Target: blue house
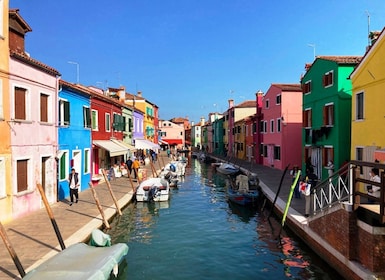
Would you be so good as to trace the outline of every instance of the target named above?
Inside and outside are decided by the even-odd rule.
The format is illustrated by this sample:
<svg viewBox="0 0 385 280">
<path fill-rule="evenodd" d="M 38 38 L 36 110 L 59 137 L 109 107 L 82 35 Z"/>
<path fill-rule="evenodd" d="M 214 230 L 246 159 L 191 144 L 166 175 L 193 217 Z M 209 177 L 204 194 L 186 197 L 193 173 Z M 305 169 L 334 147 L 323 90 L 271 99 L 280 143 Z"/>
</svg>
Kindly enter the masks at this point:
<svg viewBox="0 0 385 280">
<path fill-rule="evenodd" d="M 92 115 L 90 101 L 90 95 L 87 88 L 64 81 L 60 80 L 59 84 L 58 101 L 58 150 L 57 154 L 58 194 L 58 200 L 62 200 L 69 196 L 69 185 L 67 179 L 73 167 L 79 175 L 80 192 L 89 188 L 89 182 L 91 182 L 91 153 L 92 149 L 91 138 L 91 117 Z"/>
</svg>

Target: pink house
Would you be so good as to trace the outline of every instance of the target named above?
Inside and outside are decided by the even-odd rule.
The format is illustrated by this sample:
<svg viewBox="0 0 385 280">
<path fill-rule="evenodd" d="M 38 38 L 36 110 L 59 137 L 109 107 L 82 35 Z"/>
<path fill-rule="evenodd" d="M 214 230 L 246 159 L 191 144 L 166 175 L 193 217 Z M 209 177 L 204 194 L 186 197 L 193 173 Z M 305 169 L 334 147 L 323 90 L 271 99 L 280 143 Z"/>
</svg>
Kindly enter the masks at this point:
<svg viewBox="0 0 385 280">
<path fill-rule="evenodd" d="M 9 89 L 10 103 L 3 106 L 9 106 L 10 112 L 10 120 L 8 121 L 11 137 L 10 143 L 12 156 L 11 168 L 12 186 L 12 218 L 17 218 L 41 208 L 42 204 L 40 193 L 37 188 L 37 184 L 41 184 L 50 203 L 56 202 L 56 193 L 57 189 L 56 180 L 56 159 L 58 147 L 56 122 L 57 108 L 57 96 L 59 75 L 58 71 L 30 57 L 24 50 L 24 34 L 32 30 L 19 14 L 17 10 L 10 10 L 10 49 L 9 72 Z"/>
<path fill-rule="evenodd" d="M 302 124 L 302 92 L 300 84 L 271 84 L 263 99 L 263 118 L 262 123 L 263 143 L 261 143 L 263 158 L 263 164 L 272 167 L 283 170 L 289 163 L 292 168 L 294 164 L 300 166 L 301 162 Z"/>
</svg>

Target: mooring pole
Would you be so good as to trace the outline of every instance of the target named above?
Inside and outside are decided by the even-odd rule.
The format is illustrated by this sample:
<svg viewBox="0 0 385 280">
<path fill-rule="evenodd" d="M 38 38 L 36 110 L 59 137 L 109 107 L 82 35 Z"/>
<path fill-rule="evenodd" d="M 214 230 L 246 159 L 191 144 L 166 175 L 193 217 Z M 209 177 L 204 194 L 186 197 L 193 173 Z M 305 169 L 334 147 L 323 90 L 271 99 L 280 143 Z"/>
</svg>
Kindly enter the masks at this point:
<svg viewBox="0 0 385 280">
<path fill-rule="evenodd" d="M 57 224 L 55 219 L 51 208 L 49 204 L 44 191 L 41 184 L 37 184 L 37 187 L 40 193 L 41 197 L 43 201 L 47 212 L 50 219 L 55 232 L 58 239 L 60 245 L 63 251 L 66 248 L 64 242 Z"/>
<path fill-rule="evenodd" d="M 89 182 L 89 186 L 93 195 L 94 198 L 97 206 L 102 217 L 104 223 L 107 229 L 109 229 L 111 228 L 109 224 L 109 223 L 105 217 L 104 211 L 97 196 L 96 192 L 91 182 Z"/>
<path fill-rule="evenodd" d="M 283 180 L 288 169 L 290 165 L 291 164 L 288 164 L 285 169 L 281 177 L 279 186 L 275 197 L 269 213 L 268 218 L 270 217 L 274 208 L 275 204 L 280 192 L 282 186 Z"/>
<path fill-rule="evenodd" d="M 119 215 L 120 215 L 121 217 L 122 213 L 117 200 L 112 190 L 110 183 L 107 179 L 107 176 L 104 169 L 102 169 L 102 171 L 104 178 L 106 181 L 107 186 L 111 196 L 117 209 Z"/>
<path fill-rule="evenodd" d="M 21 277 L 24 277 L 26 274 L 24 269 L 16 253 L 9 240 L 4 227 L 3 226 L 1 222 L 0 223 L 0 234 L 9 253 L 15 265 L 16 266 Z"/>
</svg>

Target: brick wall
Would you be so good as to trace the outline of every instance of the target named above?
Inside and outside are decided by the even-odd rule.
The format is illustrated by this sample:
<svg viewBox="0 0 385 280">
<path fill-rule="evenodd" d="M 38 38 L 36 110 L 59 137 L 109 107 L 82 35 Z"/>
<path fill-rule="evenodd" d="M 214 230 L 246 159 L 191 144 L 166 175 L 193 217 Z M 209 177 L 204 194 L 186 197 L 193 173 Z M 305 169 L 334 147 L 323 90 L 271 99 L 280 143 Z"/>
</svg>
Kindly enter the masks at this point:
<svg viewBox="0 0 385 280">
<path fill-rule="evenodd" d="M 376 272 L 384 272 L 385 268 L 385 235 L 375 235 L 368 232 L 360 228 L 358 230 L 357 255 L 358 261 L 371 271 Z"/>
</svg>

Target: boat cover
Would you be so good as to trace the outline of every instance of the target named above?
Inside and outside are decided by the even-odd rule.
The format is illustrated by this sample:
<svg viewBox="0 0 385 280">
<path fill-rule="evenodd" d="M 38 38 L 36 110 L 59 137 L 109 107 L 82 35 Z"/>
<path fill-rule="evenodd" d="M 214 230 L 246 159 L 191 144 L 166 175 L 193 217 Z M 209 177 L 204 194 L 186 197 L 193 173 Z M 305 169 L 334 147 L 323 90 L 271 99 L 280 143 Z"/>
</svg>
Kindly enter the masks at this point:
<svg viewBox="0 0 385 280">
<path fill-rule="evenodd" d="M 77 243 L 67 248 L 28 273 L 26 275 L 23 279 L 37 279 L 41 280 L 50 279 L 60 280 L 65 279 L 77 279 L 82 280 L 86 279 L 99 280 L 109 279 L 112 271 L 116 274 L 118 265 L 129 250 L 127 244 L 121 243 L 115 244 L 110 247 L 96 247 L 90 246 L 84 243 Z"/>
</svg>

